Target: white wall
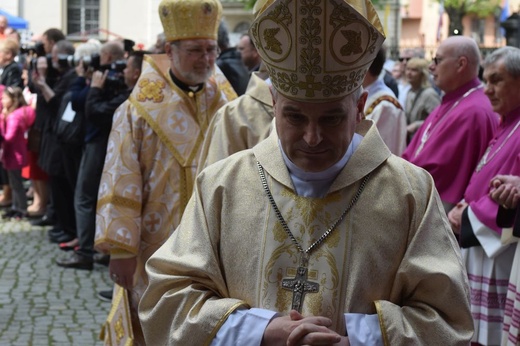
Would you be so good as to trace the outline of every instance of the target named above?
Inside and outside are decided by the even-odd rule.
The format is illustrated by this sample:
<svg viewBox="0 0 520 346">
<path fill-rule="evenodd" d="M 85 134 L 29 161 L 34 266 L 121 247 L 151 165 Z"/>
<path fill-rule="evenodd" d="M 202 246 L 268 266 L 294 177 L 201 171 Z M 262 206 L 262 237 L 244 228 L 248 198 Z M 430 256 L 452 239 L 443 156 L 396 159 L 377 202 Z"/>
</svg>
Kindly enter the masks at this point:
<svg viewBox="0 0 520 346">
<path fill-rule="evenodd" d="M 109 4 L 106 6 L 107 12 L 101 14 L 100 28 L 105 29 L 118 36 L 131 39 L 138 43 L 142 43 L 146 49 L 155 42 L 158 33 L 163 32 L 158 14 L 158 7 L 161 0 L 105 0 Z M 66 24 L 65 20 L 66 12 L 66 0 L 0 0 L 2 8 L 11 13 L 22 17 L 29 21 L 29 31 L 36 35 L 40 35 L 46 30 L 54 27 L 66 31 Z M 116 36 L 108 36 L 108 39 L 112 39 Z M 21 4 L 21 11 L 17 10 Z M 106 17 L 106 22 L 102 19 Z"/>
<path fill-rule="evenodd" d="M 2 9 L 10 14 L 17 16 L 19 16 L 18 11 L 18 0 L 1 0 L 0 2 L 0 6 Z"/>
<path fill-rule="evenodd" d="M 110 0 L 108 10 L 108 30 L 125 38 L 134 40 L 137 44 L 142 43 L 146 49 L 155 42 L 157 34 L 163 32 L 158 13 L 158 7 L 161 0 Z"/>
<path fill-rule="evenodd" d="M 25 19 L 29 21 L 29 30 L 36 35 L 41 35 L 46 30 L 50 28 L 55 28 L 62 29 L 63 23 L 62 0 L 20 0 L 23 5 L 21 16 Z"/>
</svg>

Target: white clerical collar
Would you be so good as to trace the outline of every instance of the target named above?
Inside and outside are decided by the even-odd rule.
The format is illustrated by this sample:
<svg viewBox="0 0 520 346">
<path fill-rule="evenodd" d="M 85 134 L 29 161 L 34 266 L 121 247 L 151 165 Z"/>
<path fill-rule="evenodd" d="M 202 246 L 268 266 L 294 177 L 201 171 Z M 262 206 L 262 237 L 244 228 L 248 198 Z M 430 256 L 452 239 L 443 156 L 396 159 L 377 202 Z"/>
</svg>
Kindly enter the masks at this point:
<svg viewBox="0 0 520 346">
<path fill-rule="evenodd" d="M 319 198 L 325 196 L 334 180 L 346 164 L 361 142 L 364 137 L 356 133 L 355 133 L 349 146 L 344 156 L 339 161 L 329 168 L 320 172 L 306 172 L 292 163 L 285 153 L 279 140 L 279 146 L 285 163 L 289 171 L 290 176 L 296 192 L 299 196 Z"/>
</svg>

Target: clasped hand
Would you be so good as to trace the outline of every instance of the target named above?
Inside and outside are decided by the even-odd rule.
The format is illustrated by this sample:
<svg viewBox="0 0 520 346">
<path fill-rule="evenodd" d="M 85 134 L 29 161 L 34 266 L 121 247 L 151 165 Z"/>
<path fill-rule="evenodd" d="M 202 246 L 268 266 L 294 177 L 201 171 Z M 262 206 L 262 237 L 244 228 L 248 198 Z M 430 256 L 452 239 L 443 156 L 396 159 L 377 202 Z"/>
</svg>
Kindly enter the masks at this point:
<svg viewBox="0 0 520 346">
<path fill-rule="evenodd" d="M 304 345 L 342 345 L 349 346 L 348 338 L 340 335 L 328 328 L 333 324 L 329 318 L 318 316 L 303 317 L 301 314 L 292 309 L 288 316 L 277 317 L 271 320 L 266 329 L 263 336 L 262 345 L 285 345 L 289 346 Z"/>
<path fill-rule="evenodd" d="M 461 225 L 462 221 L 462 215 L 465 209 L 467 208 L 468 204 L 465 202 L 459 202 L 448 214 L 448 219 L 451 225 L 452 229 L 455 234 L 460 234 Z"/>
<path fill-rule="evenodd" d="M 508 209 L 515 209 L 518 205 L 519 200 L 520 202 L 520 177 L 516 176 L 508 175 L 497 175 L 492 179 L 490 184 L 491 188 L 490 193 L 490 197 L 503 207 L 503 208 Z"/>
</svg>

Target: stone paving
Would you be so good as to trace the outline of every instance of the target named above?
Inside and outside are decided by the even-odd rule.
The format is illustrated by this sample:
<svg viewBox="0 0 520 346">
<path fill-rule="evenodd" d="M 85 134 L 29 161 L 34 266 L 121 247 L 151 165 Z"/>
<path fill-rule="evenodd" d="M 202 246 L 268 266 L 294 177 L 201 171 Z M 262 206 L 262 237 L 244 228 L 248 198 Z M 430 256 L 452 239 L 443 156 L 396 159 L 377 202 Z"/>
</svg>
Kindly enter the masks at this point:
<svg viewBox="0 0 520 346">
<path fill-rule="evenodd" d="M 54 262 L 55 259 L 69 254 L 59 250 L 56 244 L 52 244 L 48 241 L 47 228 L 31 226 L 28 221 L 0 221 L 0 345 L 19 346 L 36 345 L 103 345 L 98 338 L 101 326 L 107 316 L 111 304 L 97 298 L 97 291 L 113 288 L 108 275 L 108 268 L 97 264 L 92 271 L 59 268 Z"/>
</svg>

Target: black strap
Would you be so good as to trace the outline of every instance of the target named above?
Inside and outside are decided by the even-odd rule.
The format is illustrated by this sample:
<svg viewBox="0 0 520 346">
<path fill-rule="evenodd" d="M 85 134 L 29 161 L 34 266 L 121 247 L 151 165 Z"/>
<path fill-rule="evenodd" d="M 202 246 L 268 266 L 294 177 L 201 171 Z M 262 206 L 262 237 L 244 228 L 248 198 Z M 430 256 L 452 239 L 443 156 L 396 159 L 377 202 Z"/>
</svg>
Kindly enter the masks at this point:
<svg viewBox="0 0 520 346">
<path fill-rule="evenodd" d="M 417 93 L 412 103 L 412 105 L 410 109 L 408 115 L 407 113 L 407 118 L 409 118 L 409 116 L 408 116 L 413 110 L 415 106 L 417 101 L 422 93 L 425 89 L 426 88 L 421 88 Z"/>
</svg>

